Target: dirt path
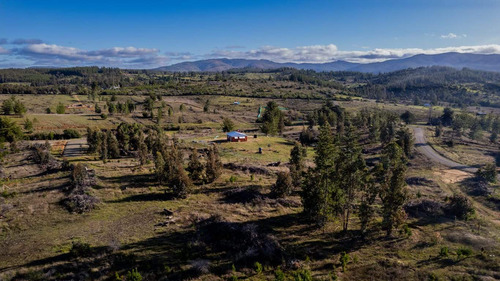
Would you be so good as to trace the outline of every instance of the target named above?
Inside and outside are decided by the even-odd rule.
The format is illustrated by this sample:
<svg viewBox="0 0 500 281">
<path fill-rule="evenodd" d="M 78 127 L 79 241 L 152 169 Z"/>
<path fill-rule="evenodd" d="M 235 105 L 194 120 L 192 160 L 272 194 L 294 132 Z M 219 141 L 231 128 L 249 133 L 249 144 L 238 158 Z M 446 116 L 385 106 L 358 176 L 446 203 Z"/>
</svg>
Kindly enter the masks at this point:
<svg viewBox="0 0 500 281">
<path fill-rule="evenodd" d="M 68 140 L 64 149 L 63 156 L 66 157 L 72 157 L 81 156 L 86 153 L 85 152 L 87 148 L 87 141 L 85 138 L 73 139 Z"/>
<path fill-rule="evenodd" d="M 455 162 L 449 159 L 444 157 L 431 147 L 429 143 L 426 141 L 424 131 L 422 128 L 416 127 L 414 129 L 415 141 L 415 145 L 418 151 L 434 162 L 441 164 L 452 169 L 462 170 L 471 173 L 475 173 L 477 170 L 477 168 Z"/>
</svg>

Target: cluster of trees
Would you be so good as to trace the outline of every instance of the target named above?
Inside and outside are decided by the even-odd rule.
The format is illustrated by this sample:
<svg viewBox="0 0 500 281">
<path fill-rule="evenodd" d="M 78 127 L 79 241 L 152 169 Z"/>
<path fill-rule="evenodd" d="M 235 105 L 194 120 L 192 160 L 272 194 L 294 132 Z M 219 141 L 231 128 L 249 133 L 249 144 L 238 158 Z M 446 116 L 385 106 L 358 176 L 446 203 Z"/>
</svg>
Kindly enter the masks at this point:
<svg viewBox="0 0 500 281">
<path fill-rule="evenodd" d="M 166 136 L 160 127 L 146 128 L 136 123 L 132 124 L 125 123 L 121 123 L 116 130 L 110 130 L 104 131 L 97 129 L 87 128 L 87 139 L 89 147 L 89 153 L 97 153 L 105 163 L 108 159 L 113 159 L 128 155 L 132 155 L 137 158 L 142 166 L 153 160 L 155 165 L 155 175 L 160 185 L 166 185 L 171 188 L 173 194 L 177 197 L 186 197 L 190 191 L 193 183 L 209 183 L 214 181 L 221 175 L 222 169 L 222 163 L 219 156 L 219 152 L 216 145 L 211 145 L 207 151 L 204 163 L 201 161 L 197 150 L 193 149 L 189 158 L 189 162 L 185 168 L 183 148 L 176 138 L 170 139 Z"/>
<path fill-rule="evenodd" d="M 11 96 L 11 97 L 3 101 L 2 106 L 2 113 L 5 115 L 9 115 L 13 114 L 20 115 L 24 115 L 27 111 L 25 106 L 21 101 L 17 99 L 13 96 Z"/>
<path fill-rule="evenodd" d="M 135 103 L 128 99 L 125 103 L 109 101 L 106 104 L 106 106 L 110 115 L 113 115 L 117 113 L 120 114 L 127 114 L 132 113 L 136 110 L 136 106 Z M 95 108 L 95 112 L 98 113 L 102 113 L 102 109 L 96 103 Z"/>
<path fill-rule="evenodd" d="M 482 138 L 484 132 L 490 132 L 490 140 L 492 143 L 496 143 L 500 132 L 500 116 L 486 115 L 478 116 L 474 116 L 466 112 L 456 113 L 452 108 L 445 108 L 441 117 L 437 120 L 433 120 L 436 126 L 436 136 L 442 136 L 442 130 L 439 126 L 444 126 L 451 127 L 453 131 L 453 137 L 457 137 L 459 138 L 465 135 L 474 140 L 478 140 Z"/>
<path fill-rule="evenodd" d="M 391 235 L 393 230 L 401 224 L 404 217 L 403 206 L 407 198 L 405 175 L 407 158 L 403 147 L 398 144 L 399 140 L 395 138 L 387 142 L 384 147 L 381 161 L 372 169 L 368 169 L 362 156 L 362 149 L 358 141 L 358 135 L 352 125 L 346 126 L 344 133 L 334 137 L 331 125 L 327 122 L 321 126 L 316 148 L 315 167 L 308 170 L 304 177 L 301 194 L 305 214 L 312 220 L 321 225 L 330 219 L 336 217 L 341 219 L 344 232 L 348 229 L 352 214 L 356 209 L 362 225 L 362 231 L 366 229 L 373 217 L 375 206 L 374 202 L 378 196 L 382 203 L 381 212 L 383 219 L 383 227 L 387 231 L 387 235 Z"/>
</svg>

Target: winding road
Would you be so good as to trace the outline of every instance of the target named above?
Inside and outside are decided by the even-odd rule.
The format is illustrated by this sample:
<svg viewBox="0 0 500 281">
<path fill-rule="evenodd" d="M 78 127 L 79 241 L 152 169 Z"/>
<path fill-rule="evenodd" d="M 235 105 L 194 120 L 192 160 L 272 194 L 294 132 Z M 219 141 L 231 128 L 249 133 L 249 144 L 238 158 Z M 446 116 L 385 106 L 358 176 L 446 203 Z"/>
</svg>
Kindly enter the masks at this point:
<svg viewBox="0 0 500 281">
<path fill-rule="evenodd" d="M 455 162 L 449 159 L 444 157 L 440 154 L 426 141 L 425 136 L 424 129 L 417 127 L 415 129 L 414 127 L 415 145 L 416 149 L 431 160 L 435 162 L 443 165 L 452 169 L 456 169 L 472 173 L 474 173 L 478 170 L 476 168 Z"/>
</svg>

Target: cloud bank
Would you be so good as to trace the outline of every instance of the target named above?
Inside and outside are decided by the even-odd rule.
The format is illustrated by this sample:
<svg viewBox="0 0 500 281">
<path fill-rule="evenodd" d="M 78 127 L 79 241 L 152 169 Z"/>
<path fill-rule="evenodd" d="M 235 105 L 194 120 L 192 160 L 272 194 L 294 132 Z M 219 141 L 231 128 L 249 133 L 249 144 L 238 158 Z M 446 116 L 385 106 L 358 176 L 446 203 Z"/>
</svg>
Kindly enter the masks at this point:
<svg viewBox="0 0 500 281">
<path fill-rule="evenodd" d="M 479 54 L 500 54 L 500 45 L 490 45 L 468 46 L 450 47 L 429 49 L 413 48 L 376 49 L 359 51 L 344 51 L 340 50 L 333 43 L 328 45 L 320 45 L 304 46 L 293 48 L 287 48 L 267 46 L 252 50 L 245 51 L 225 50 L 216 50 L 205 56 L 208 58 L 234 58 L 257 59 L 264 59 L 279 62 L 316 63 L 321 63 L 342 60 L 359 63 L 367 63 L 385 61 L 384 60 L 405 58 L 419 54 L 426 54 L 430 55 L 451 52 Z"/>
<path fill-rule="evenodd" d="M 74 47 L 45 43 L 38 39 L 18 39 L 10 41 L 6 39 L 0 39 L 0 54 L 3 58 L 0 62 L 0 67 L 6 67 L 23 65 L 27 67 L 32 66 L 86 66 L 91 65 L 130 68 L 152 68 L 189 60 L 195 60 L 212 58 L 264 59 L 279 62 L 314 63 L 322 63 L 340 60 L 358 63 L 364 63 L 379 62 L 387 60 L 405 58 L 420 54 L 426 54 L 430 55 L 451 52 L 478 54 L 500 54 L 500 45 L 463 46 L 425 49 L 417 48 L 386 48 L 364 49 L 351 51 L 341 50 L 334 44 L 301 46 L 292 48 L 269 46 L 265 46 L 254 49 L 246 49 L 241 46 L 228 46 L 223 49 L 218 49 L 205 54 L 194 54 L 187 52 L 161 52 L 157 48 L 120 47 L 92 50 L 86 50 Z M 456 38 L 460 35 L 449 33 L 446 38 Z"/>
</svg>

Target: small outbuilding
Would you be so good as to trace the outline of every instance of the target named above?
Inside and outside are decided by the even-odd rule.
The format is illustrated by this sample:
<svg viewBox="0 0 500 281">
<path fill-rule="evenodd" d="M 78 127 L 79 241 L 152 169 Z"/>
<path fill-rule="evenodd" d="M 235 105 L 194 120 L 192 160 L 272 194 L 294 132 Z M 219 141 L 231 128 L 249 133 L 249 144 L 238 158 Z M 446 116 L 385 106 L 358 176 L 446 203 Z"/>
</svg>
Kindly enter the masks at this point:
<svg viewBox="0 0 500 281">
<path fill-rule="evenodd" d="M 237 131 L 233 131 L 228 133 L 227 134 L 227 141 L 234 142 L 243 142 L 247 141 L 248 138 L 246 134 Z"/>
</svg>

